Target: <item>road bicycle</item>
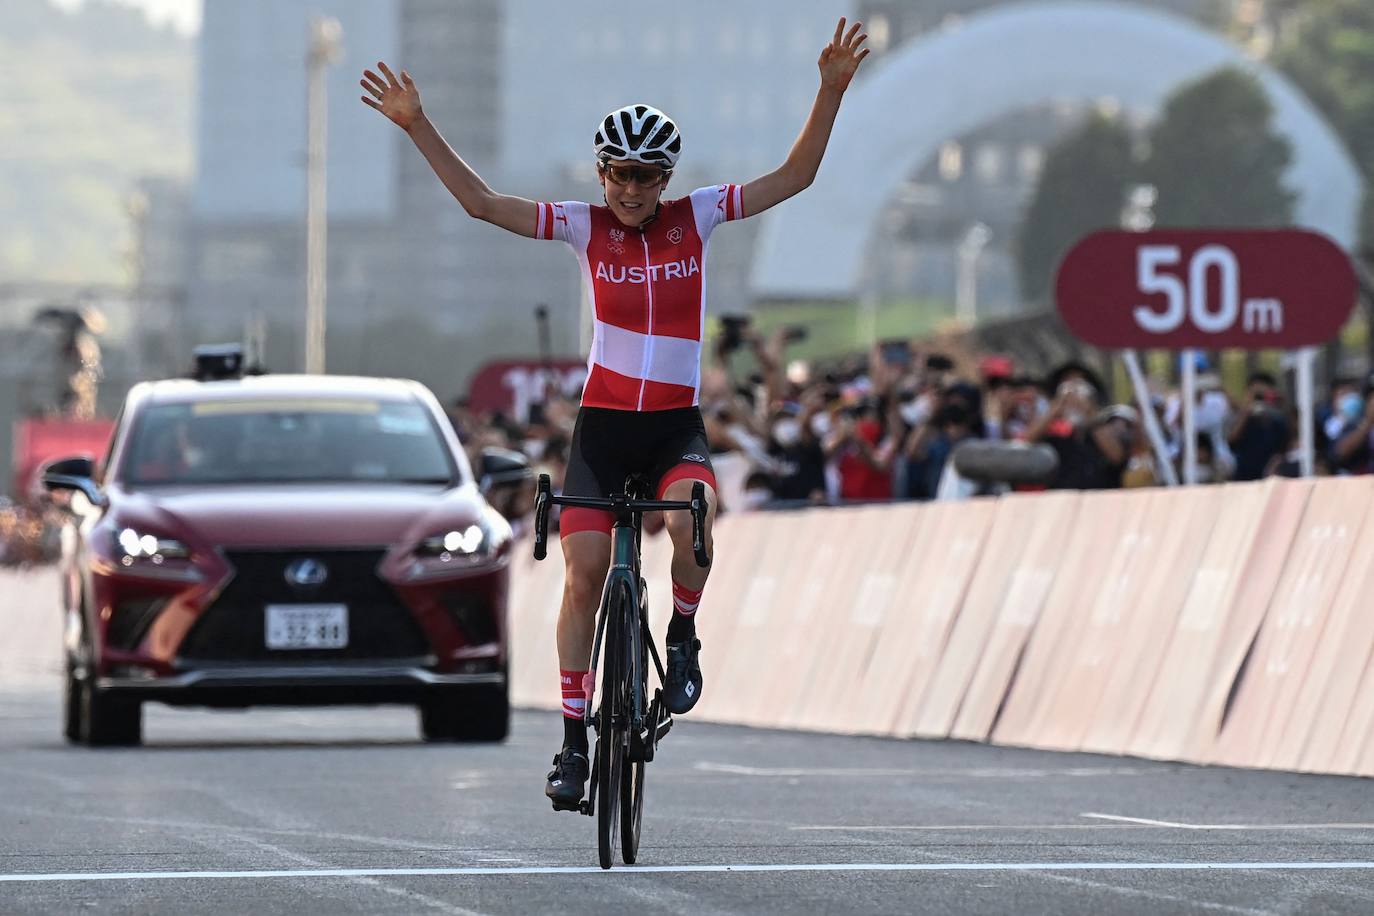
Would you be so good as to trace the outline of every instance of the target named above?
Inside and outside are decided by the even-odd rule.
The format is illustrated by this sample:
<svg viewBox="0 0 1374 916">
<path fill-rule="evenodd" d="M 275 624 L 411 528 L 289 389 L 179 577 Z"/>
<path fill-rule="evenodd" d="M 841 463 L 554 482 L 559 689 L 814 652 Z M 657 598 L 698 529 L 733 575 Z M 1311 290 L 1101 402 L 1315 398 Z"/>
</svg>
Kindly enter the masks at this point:
<svg viewBox="0 0 1374 916">
<path fill-rule="evenodd" d="M 699 567 L 710 565 L 703 538 L 707 508 L 704 483 L 695 481 L 690 501 L 651 500 L 648 482 L 634 475 L 627 478 L 624 492 L 605 499 L 553 495 L 549 475 L 540 475 L 536 497 L 534 556 L 538 561 L 546 557 L 548 516 L 551 505 L 606 510 L 614 514 L 611 561 L 599 609 L 590 669 L 584 680 L 587 724 L 597 731 L 587 798 L 577 805 L 581 814 L 597 816 L 599 861 L 602 869 L 610 869 L 617 844 L 625 865 L 637 860 L 643 813 L 645 766 L 653 760 L 659 742 L 671 728 L 673 719 L 662 703 L 661 686 L 648 695 L 648 659 L 652 659 L 660 686 L 666 674 L 648 625 L 646 584 L 640 572 L 641 516 L 646 511 L 690 511 L 693 519 L 693 553 Z M 600 703 L 593 714 L 597 670 L 601 673 Z"/>
</svg>

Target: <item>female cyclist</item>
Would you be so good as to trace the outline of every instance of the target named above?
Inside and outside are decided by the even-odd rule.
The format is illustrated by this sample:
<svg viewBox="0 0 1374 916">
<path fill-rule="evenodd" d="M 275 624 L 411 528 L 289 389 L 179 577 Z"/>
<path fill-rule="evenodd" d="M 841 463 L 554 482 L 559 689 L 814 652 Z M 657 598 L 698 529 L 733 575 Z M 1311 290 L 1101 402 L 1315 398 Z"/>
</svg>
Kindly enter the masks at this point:
<svg viewBox="0 0 1374 916">
<path fill-rule="evenodd" d="M 564 494 L 603 498 L 622 489 L 627 474 L 639 472 L 655 483 L 658 499 L 688 501 L 694 480 L 706 483 L 709 508 L 704 535 L 709 553 L 716 500 L 713 477 L 698 400 L 705 301 L 705 258 L 709 234 L 718 223 L 759 214 L 810 186 L 818 170 L 843 95 L 867 51 L 859 22 L 846 29 L 843 17 L 819 57 L 820 86 L 809 117 L 782 166 L 745 184 L 705 187 L 677 200 L 661 200 L 682 151 L 682 139 L 673 120 L 645 103 L 629 105 L 607 114 L 595 128 L 594 149 L 605 206 L 576 202 L 542 203 L 493 191 L 454 151 L 424 114 L 417 85 L 404 69 L 398 79 L 384 62 L 362 74 L 363 101 L 406 131 L 439 178 L 470 215 L 527 237 L 567 242 L 579 260 L 596 317 L 587 378 L 573 436 Z M 557 632 L 566 737 L 545 788 L 556 809 L 575 810 L 589 774 L 583 681 L 588 668 L 597 611 L 610 560 L 610 513 L 570 508 L 561 515 L 560 536 L 565 562 L 565 585 Z M 667 528 L 675 550 L 671 568 L 674 609 L 666 639 L 665 705 L 673 714 L 689 711 L 701 696 L 702 683 L 694 621 L 708 573 L 694 562 L 690 516 L 668 512 Z"/>
</svg>

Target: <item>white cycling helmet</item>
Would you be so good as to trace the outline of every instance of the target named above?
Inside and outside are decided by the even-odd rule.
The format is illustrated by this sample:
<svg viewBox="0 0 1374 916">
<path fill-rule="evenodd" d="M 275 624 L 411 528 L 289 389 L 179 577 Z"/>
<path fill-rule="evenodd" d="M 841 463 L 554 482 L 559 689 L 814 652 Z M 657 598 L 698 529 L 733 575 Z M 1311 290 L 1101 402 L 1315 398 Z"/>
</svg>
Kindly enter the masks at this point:
<svg viewBox="0 0 1374 916">
<path fill-rule="evenodd" d="M 642 104 L 624 106 L 608 114 L 598 127 L 594 139 L 597 161 L 603 163 L 609 160 L 629 160 L 662 167 L 667 172 L 674 168 L 681 149 L 681 138 L 675 123 L 658 109 Z"/>
</svg>

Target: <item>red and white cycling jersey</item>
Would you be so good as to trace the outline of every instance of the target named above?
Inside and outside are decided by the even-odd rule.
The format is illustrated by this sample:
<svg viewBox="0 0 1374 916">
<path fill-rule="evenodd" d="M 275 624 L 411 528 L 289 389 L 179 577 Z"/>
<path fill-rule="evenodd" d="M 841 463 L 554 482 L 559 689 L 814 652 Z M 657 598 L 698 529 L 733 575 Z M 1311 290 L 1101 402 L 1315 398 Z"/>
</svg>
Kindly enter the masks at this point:
<svg viewBox="0 0 1374 916">
<path fill-rule="evenodd" d="M 537 237 L 567 242 L 579 259 L 586 289 L 594 305 L 594 333 L 581 405 L 642 412 L 697 406 L 699 395 L 706 296 L 705 263 L 710 233 L 718 223 L 742 218 L 740 185 L 729 184 L 702 188 L 681 199 L 662 202 L 656 217 L 642 230 L 624 227 L 607 207 L 578 202 L 539 203 Z"/>
</svg>

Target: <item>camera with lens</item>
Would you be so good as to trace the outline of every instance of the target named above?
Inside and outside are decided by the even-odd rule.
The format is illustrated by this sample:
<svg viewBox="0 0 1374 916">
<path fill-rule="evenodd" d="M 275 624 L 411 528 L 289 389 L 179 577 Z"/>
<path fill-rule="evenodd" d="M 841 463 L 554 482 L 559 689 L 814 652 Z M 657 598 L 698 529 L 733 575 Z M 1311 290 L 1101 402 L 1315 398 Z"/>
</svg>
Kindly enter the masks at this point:
<svg viewBox="0 0 1374 916">
<path fill-rule="evenodd" d="M 746 315 L 723 315 L 719 317 L 720 327 L 720 334 L 718 342 L 719 353 L 726 354 L 732 353 L 740 347 L 744 340 L 744 332 L 750 323 L 750 317 Z"/>
</svg>

